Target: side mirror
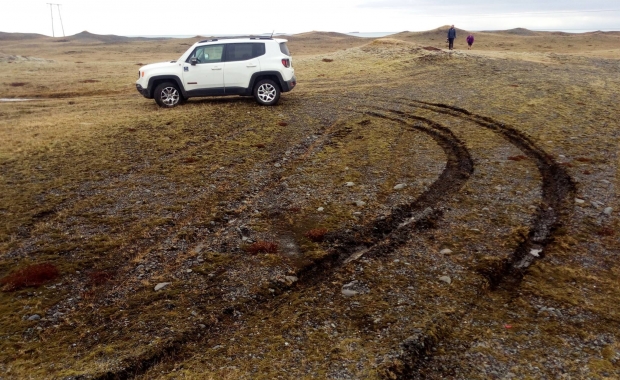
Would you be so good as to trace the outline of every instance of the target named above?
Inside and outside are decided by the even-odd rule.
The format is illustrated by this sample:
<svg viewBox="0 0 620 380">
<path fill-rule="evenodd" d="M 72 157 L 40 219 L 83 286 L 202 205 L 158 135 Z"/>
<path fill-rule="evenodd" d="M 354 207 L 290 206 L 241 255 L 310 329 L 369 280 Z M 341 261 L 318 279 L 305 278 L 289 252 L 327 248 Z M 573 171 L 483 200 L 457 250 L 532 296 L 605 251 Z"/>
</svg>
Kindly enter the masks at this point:
<svg viewBox="0 0 620 380">
<path fill-rule="evenodd" d="M 190 64 L 192 65 L 196 65 L 198 61 L 197 58 L 194 57 L 190 59 Z"/>
</svg>

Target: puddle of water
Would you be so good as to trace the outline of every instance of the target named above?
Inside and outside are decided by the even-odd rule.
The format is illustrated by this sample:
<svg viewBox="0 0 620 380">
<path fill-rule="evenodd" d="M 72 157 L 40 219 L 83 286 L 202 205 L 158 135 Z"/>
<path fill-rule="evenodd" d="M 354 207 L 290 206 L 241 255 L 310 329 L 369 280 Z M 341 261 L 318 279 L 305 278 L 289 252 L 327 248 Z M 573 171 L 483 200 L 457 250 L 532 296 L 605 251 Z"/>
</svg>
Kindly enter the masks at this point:
<svg viewBox="0 0 620 380">
<path fill-rule="evenodd" d="M 0 98 L 0 102 L 12 102 L 29 101 L 34 99 L 26 99 L 8 98 Z"/>
</svg>

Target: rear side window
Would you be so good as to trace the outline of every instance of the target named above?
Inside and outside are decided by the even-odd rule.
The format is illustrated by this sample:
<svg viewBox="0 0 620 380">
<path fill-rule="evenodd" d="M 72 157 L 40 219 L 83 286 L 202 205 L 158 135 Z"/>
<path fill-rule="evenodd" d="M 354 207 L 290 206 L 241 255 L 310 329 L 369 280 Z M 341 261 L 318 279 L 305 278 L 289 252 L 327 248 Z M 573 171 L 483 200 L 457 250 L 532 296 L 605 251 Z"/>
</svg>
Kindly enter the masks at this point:
<svg viewBox="0 0 620 380">
<path fill-rule="evenodd" d="M 247 60 L 261 56 L 265 54 L 265 47 L 264 43 L 232 43 L 226 45 L 226 61 L 242 61 Z"/>
<path fill-rule="evenodd" d="M 290 56 L 290 53 L 287 45 L 286 42 L 283 42 L 278 45 L 280 45 L 280 49 L 282 53 L 288 56 Z"/>
</svg>

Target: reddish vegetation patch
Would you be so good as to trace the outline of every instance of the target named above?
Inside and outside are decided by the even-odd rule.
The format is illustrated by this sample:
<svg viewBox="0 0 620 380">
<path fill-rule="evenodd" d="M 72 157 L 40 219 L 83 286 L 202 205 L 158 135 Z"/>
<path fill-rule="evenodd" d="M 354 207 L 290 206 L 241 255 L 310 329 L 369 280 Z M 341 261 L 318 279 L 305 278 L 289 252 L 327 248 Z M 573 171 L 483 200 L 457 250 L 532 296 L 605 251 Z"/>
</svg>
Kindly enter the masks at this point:
<svg viewBox="0 0 620 380">
<path fill-rule="evenodd" d="M 258 144 L 253 145 L 257 148 L 261 149 L 265 148 L 265 144 L 260 143 Z"/>
<path fill-rule="evenodd" d="M 421 48 L 428 51 L 441 51 L 441 49 L 434 47 L 430 46 L 426 46 L 426 47 Z"/>
<path fill-rule="evenodd" d="M 567 162 L 564 162 L 562 163 L 559 164 L 566 167 L 573 167 L 573 165 L 571 163 Z"/>
<path fill-rule="evenodd" d="M 322 242 L 324 238 L 328 231 L 327 229 L 323 228 L 316 228 L 318 229 L 313 229 L 306 232 L 305 235 L 308 239 L 314 242 Z"/>
<path fill-rule="evenodd" d="M 20 87 L 24 86 L 28 84 L 27 82 L 14 82 L 9 84 L 11 85 L 9 86 L 16 87 Z"/>
<path fill-rule="evenodd" d="M 91 272 L 88 276 L 88 284 L 91 286 L 99 286 L 104 284 L 114 277 L 114 275 L 112 272 L 104 271 L 93 271 L 95 272 Z"/>
<path fill-rule="evenodd" d="M 584 157 L 579 157 L 575 159 L 576 161 L 588 163 L 593 161 L 592 159 Z"/>
<path fill-rule="evenodd" d="M 286 122 L 279 122 L 278 125 L 284 127 L 288 125 Z"/>
<path fill-rule="evenodd" d="M 136 65 L 140 66 L 144 66 L 144 64 L 142 63 L 137 63 Z"/>
<path fill-rule="evenodd" d="M 297 213 L 301 211 L 301 207 L 295 206 L 291 207 L 290 207 L 286 210 L 289 212 L 293 213 Z"/>
<path fill-rule="evenodd" d="M 187 157 L 183 159 L 183 162 L 186 163 L 193 163 L 198 161 L 199 160 L 195 157 Z"/>
<path fill-rule="evenodd" d="M 81 61 L 77 61 L 73 63 L 80 64 L 85 63 Z"/>
<path fill-rule="evenodd" d="M 607 227 L 601 227 L 596 233 L 600 236 L 614 236 L 615 234 L 615 230 L 611 228 Z"/>
<path fill-rule="evenodd" d="M 79 82 L 81 83 L 95 83 L 100 82 L 99 80 L 89 79 L 85 80 Z"/>
<path fill-rule="evenodd" d="M 322 59 L 323 62 L 333 62 L 333 59 L 323 58 L 325 59 Z"/>
<path fill-rule="evenodd" d="M 243 248 L 245 251 L 251 254 L 266 253 L 276 253 L 278 250 L 278 244 L 276 243 L 263 241 L 259 241 Z"/>
<path fill-rule="evenodd" d="M 512 156 L 508 157 L 508 160 L 517 161 L 519 161 L 527 159 L 527 157 L 523 155 L 518 155 L 516 156 Z"/>
<path fill-rule="evenodd" d="M 575 104 L 581 105 L 585 105 L 585 103 L 579 102 L 578 102 Z"/>
<path fill-rule="evenodd" d="M 586 170 L 582 172 L 584 173 L 582 174 L 589 175 L 592 173 L 590 171 Z"/>
<path fill-rule="evenodd" d="M 519 87 L 519 85 L 515 84 L 511 84 L 508 86 L 515 87 Z"/>
<path fill-rule="evenodd" d="M 58 269 L 53 264 L 47 263 L 37 264 L 29 266 L 12 273 L 4 278 L 0 279 L 0 284 L 3 285 L 3 290 L 12 291 L 28 287 L 37 287 L 58 277 L 59 273 Z"/>
<path fill-rule="evenodd" d="M 130 132 L 135 132 L 138 130 L 135 128 L 128 128 L 127 130 Z"/>
</svg>

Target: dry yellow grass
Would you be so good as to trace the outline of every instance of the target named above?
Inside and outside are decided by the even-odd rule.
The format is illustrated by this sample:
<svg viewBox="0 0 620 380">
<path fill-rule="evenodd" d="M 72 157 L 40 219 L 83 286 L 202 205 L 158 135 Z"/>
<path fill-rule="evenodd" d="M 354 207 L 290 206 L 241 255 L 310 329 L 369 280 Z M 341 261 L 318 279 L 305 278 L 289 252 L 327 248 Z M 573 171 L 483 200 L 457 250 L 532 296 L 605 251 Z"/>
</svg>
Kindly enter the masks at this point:
<svg viewBox="0 0 620 380">
<path fill-rule="evenodd" d="M 0 276 L 33 263 L 51 263 L 60 269 L 60 278 L 42 287 L 0 293 L 0 368 L 7 378 L 61 378 L 81 375 L 156 378 L 405 378 L 407 372 L 425 378 L 559 377 L 563 372 L 575 378 L 614 378 L 620 374 L 618 347 L 618 193 L 618 123 L 616 115 L 620 41 L 614 33 L 580 35 L 477 33 L 473 51 L 443 52 L 443 30 L 420 33 L 405 33 L 374 41 L 318 32 L 289 38 L 299 85 L 274 108 L 259 107 L 249 98 L 194 99 L 176 109 L 162 110 L 135 92 L 134 82 L 138 64 L 177 58 L 194 40 L 125 41 L 86 35 L 79 38 L 0 41 L 0 57 L 14 55 L 44 59 L 0 62 L 0 90 L 8 97 L 36 98 L 30 102 L 0 103 Z M 493 275 L 535 228 L 534 218 L 548 208 L 544 169 L 530 152 L 496 128 L 502 124 L 522 133 L 576 183 L 576 192 L 561 204 L 565 212 L 544 245 L 544 253 L 515 285 L 508 280 L 494 288 Z M 381 223 L 427 196 L 436 217 L 422 217 L 402 233 Z M 434 191 L 459 146 L 472 157 L 473 171 L 460 181 L 450 177 L 442 191 Z M 242 249 L 253 241 L 276 242 L 279 251 L 249 255 Z M 336 256 L 369 247 L 368 255 L 345 265 Z M 414 336 L 432 343 L 432 351 L 420 353 L 411 349 Z M 306 235 L 313 229 L 327 229 L 324 242 L 311 241 Z M 158 292 L 152 288 L 163 281 L 171 284 Z M 498 121 L 489 126 L 475 114 Z M 36 313 L 42 320 L 27 320 Z"/>
</svg>

